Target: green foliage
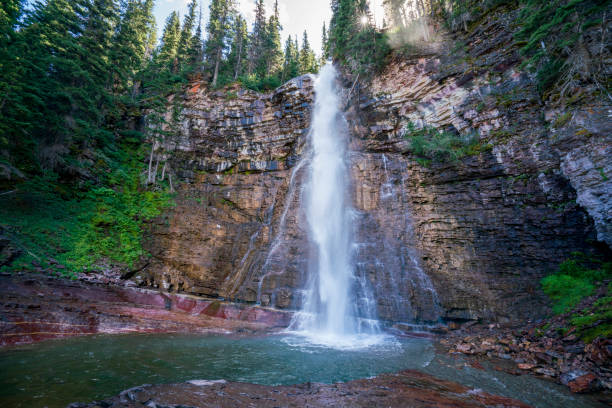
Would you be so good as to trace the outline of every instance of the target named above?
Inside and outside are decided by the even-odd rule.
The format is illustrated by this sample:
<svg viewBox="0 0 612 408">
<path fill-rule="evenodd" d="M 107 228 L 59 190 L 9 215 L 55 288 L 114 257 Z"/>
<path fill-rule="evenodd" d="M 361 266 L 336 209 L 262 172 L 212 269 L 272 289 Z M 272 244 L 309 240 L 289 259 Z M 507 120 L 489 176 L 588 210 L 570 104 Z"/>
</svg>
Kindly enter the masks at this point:
<svg viewBox="0 0 612 408">
<path fill-rule="evenodd" d="M 299 53 L 299 45 L 296 37 L 295 43 L 292 38 L 288 37 L 285 44 L 284 57 L 283 69 L 282 74 L 282 82 L 286 79 L 292 78 L 298 76 L 300 72 Z"/>
<path fill-rule="evenodd" d="M 612 264 L 602 262 L 596 259 L 590 258 L 581 253 L 576 252 L 571 255 L 573 257 L 561 263 L 556 273 L 543 278 L 541 282 L 543 290 L 553 302 L 553 312 L 556 314 L 565 313 L 575 306 L 583 299 L 593 294 L 596 288 L 597 284 L 605 279 L 612 277 Z"/>
<path fill-rule="evenodd" d="M 0 41 L 0 148 L 3 158 L 16 174 L 40 177 L 49 172 L 56 172 L 62 180 L 94 181 L 100 177 L 101 166 L 92 167 L 89 163 L 109 163 L 109 152 L 115 151 L 119 133 L 126 127 L 126 118 L 121 112 L 126 105 L 133 106 L 138 95 L 135 75 L 141 68 L 154 31 L 152 12 L 152 1 L 127 0 L 120 9 L 113 0 L 50 0 L 45 2 L 35 1 L 22 15 L 19 31 L 13 26 L 8 29 L 7 42 Z"/>
<path fill-rule="evenodd" d="M 222 82 L 228 83 L 233 80 L 235 80 L 246 72 L 246 64 L 249 46 L 249 40 L 247 24 L 246 20 L 239 14 L 235 17 L 231 35 L 233 36 L 231 41 L 230 52 L 228 55 L 226 64 L 227 68 L 223 70 L 224 76 L 230 79 Z"/>
<path fill-rule="evenodd" d="M 608 338 L 612 338 L 612 293 L 608 288 L 608 295 L 600 298 L 589 308 L 579 313 L 573 315 L 569 322 L 575 327 L 575 332 L 587 343 L 598 337 Z"/>
<path fill-rule="evenodd" d="M 432 4 L 434 13 L 443 17 L 450 29 L 468 31 L 484 19 L 487 14 L 501 6 L 515 7 L 519 5 L 522 9 L 518 18 L 514 23 L 517 28 L 515 35 L 516 43 L 521 46 L 520 52 L 525 59 L 522 66 L 535 73 L 540 92 L 544 94 L 554 88 L 570 94 L 568 84 L 575 83 L 576 79 L 590 80 L 599 75 L 604 82 L 604 75 L 594 62 L 597 56 L 585 51 L 585 34 L 588 29 L 602 25 L 604 15 L 610 7 L 610 0 L 523 0 L 519 2 L 508 0 L 434 0 Z M 402 0 L 385 0 L 395 2 Z M 602 43 L 601 50 L 606 47 Z"/>
<path fill-rule="evenodd" d="M 433 12 L 443 18 L 447 26 L 452 30 L 461 30 L 468 31 L 468 25 L 472 22 L 481 20 L 487 13 L 499 7 L 507 5 L 514 6 L 517 2 L 513 0 L 433 0 L 432 3 Z"/>
<path fill-rule="evenodd" d="M 564 313 L 580 302 L 583 298 L 592 294 L 595 288 L 593 284 L 586 280 L 565 275 L 550 275 L 542 280 L 542 286 L 545 293 L 555 302 L 553 306 L 553 312 L 556 314 Z"/>
<path fill-rule="evenodd" d="M 260 92 L 274 89 L 281 85 L 280 78 L 276 76 L 270 76 L 260 77 L 254 74 L 244 75 L 238 78 L 239 83 L 241 83 L 245 88 Z"/>
<path fill-rule="evenodd" d="M 173 12 L 167 19 L 163 33 L 159 50 L 156 56 L 155 62 L 160 65 L 176 73 L 178 69 L 178 63 L 177 56 L 181 33 L 179 16 L 177 12 Z"/>
<path fill-rule="evenodd" d="M 382 67 L 386 57 L 389 55 L 390 49 L 384 34 L 380 33 L 372 23 L 372 18 L 367 0 L 333 0 L 332 5 L 333 14 L 331 19 L 328 40 L 328 49 L 333 60 L 343 65 L 355 74 L 367 75 L 373 73 Z"/>
<path fill-rule="evenodd" d="M 438 161 L 456 161 L 465 156 L 479 153 L 482 148 L 477 137 L 471 135 L 467 136 L 463 136 L 434 128 L 430 126 L 418 127 L 414 123 L 409 123 L 404 133 L 404 137 L 409 140 L 412 153 L 418 157 Z"/>
<path fill-rule="evenodd" d="M 527 58 L 523 65 L 535 72 L 540 90 L 545 91 L 550 88 L 565 74 L 572 68 L 567 64 L 568 60 L 576 51 L 575 47 L 583 41 L 583 36 L 586 29 L 601 23 L 601 15 L 610 5 L 610 0 L 526 0 L 521 15 L 521 27 L 516 34 L 516 38 L 524 43 L 520 53 Z"/>
<path fill-rule="evenodd" d="M 59 183 L 56 175 L 35 178 L 18 186 L 18 191 L 12 197 L 0 197 L 0 226 L 22 250 L 22 255 L 4 270 L 30 269 L 34 265 L 69 276 L 74 276 L 80 271 L 94 269 L 102 261 L 130 268 L 142 256 L 146 255 L 141 242 L 144 222 L 158 215 L 172 204 L 171 196 L 165 188 L 152 191 L 141 188 L 140 175 L 144 169 L 142 164 L 143 153 L 139 154 L 127 147 L 121 161 L 110 175 L 106 186 L 95 187 L 87 191 L 74 190 L 72 186 Z M 48 260 L 55 259 L 60 266 Z"/>
<path fill-rule="evenodd" d="M 224 54 L 226 54 L 228 46 L 227 42 L 231 35 L 232 21 L 232 17 L 235 12 L 235 6 L 233 0 L 212 0 L 209 7 L 210 15 L 209 21 L 207 27 L 207 33 L 208 35 L 205 47 L 205 53 L 209 67 L 213 70 L 212 86 L 216 87 L 220 72 Z"/>
<path fill-rule="evenodd" d="M 263 57 L 266 64 L 266 69 L 268 73 L 272 72 L 277 74 L 281 71 L 283 60 L 283 52 L 281 46 L 281 37 L 280 33 L 282 28 L 280 24 L 280 18 L 278 6 L 278 0 L 276 0 L 273 14 L 270 17 L 267 25 L 263 43 L 264 55 Z"/>
<path fill-rule="evenodd" d="M 307 33 L 308 32 L 304 31 L 303 36 L 302 47 L 299 52 L 298 60 L 299 66 L 299 71 L 301 75 L 309 73 L 316 73 L 319 69 L 317 60 L 313 50 L 311 48 L 308 39 Z"/>
<path fill-rule="evenodd" d="M 266 68 L 267 64 L 264 58 L 264 49 L 266 42 L 266 37 L 268 33 L 268 29 L 265 14 L 265 8 L 263 0 L 256 0 L 255 17 L 252 31 L 249 42 L 250 46 L 248 56 L 248 74 L 254 74 L 259 77 L 263 77 L 267 75 Z"/>
<path fill-rule="evenodd" d="M 153 0 L 142 2 L 130 1 L 121 12 L 121 17 L 117 29 L 117 33 L 112 45 L 111 59 L 115 62 L 112 67 L 114 72 L 113 85 L 116 93 L 122 94 L 137 86 L 136 74 L 144 68 L 146 59 L 151 53 L 155 46 L 156 38 L 156 24 L 152 14 L 153 6 Z"/>
<path fill-rule="evenodd" d="M 188 9 L 187 13 L 184 17 L 179 39 L 177 53 L 177 57 L 181 64 L 187 64 L 191 61 L 190 55 L 192 44 L 192 39 L 194 36 L 193 32 L 195 27 L 196 19 L 196 14 L 197 0 L 192 0 L 188 5 Z"/>
</svg>

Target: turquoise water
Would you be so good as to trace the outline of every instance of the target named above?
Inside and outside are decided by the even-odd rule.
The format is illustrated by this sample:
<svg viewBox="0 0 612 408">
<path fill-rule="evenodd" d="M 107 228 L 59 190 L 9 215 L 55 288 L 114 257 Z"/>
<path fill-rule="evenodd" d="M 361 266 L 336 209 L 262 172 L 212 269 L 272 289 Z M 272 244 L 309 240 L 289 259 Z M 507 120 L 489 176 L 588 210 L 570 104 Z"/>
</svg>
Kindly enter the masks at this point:
<svg viewBox="0 0 612 408">
<path fill-rule="evenodd" d="M 479 370 L 464 366 L 464 362 L 437 353 L 429 341 L 421 339 L 392 339 L 364 349 L 340 350 L 309 345 L 299 337 L 288 335 L 252 337 L 178 335 L 120 335 L 85 337 L 49 341 L 33 345 L 14 347 L 0 352 L 0 406 L 8 408 L 65 407 L 69 402 L 97 400 L 109 397 L 131 387 L 147 383 L 171 383 L 197 379 L 222 379 L 271 385 L 316 382 L 330 383 L 370 377 L 383 373 L 399 371 L 403 369 L 416 369 L 493 393 L 510 396 L 539 407 L 582 407 L 597 406 L 590 400 L 572 395 L 560 386 L 525 376 L 513 376 L 490 370 Z"/>
</svg>

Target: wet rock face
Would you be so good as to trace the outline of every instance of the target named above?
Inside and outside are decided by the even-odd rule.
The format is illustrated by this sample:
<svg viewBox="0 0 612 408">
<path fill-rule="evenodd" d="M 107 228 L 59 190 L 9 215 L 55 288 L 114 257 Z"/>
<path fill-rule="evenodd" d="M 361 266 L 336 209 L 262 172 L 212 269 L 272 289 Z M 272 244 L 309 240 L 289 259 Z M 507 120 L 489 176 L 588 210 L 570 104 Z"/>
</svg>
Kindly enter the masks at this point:
<svg viewBox="0 0 612 408">
<path fill-rule="evenodd" d="M 163 150 L 172 152 L 171 167 L 180 178 L 175 208 L 152 224 L 148 248 L 153 256 L 150 263 L 133 278 L 139 283 L 164 289 L 249 302 L 256 302 L 281 308 L 294 307 L 299 300 L 294 289 L 302 287 L 308 249 L 303 221 L 299 221 L 300 186 L 304 175 L 303 168 L 296 165 L 303 154 L 313 100 L 313 80 L 309 75 L 291 81 L 272 93 L 263 95 L 249 91 L 209 92 L 197 85 L 187 92 L 178 137 L 165 143 Z"/>
<path fill-rule="evenodd" d="M 379 318 L 396 321 L 451 319 L 494 319 L 532 318 L 545 313 L 545 300 L 538 283 L 574 251 L 590 252 L 594 241 L 610 244 L 612 156 L 607 108 L 588 94 L 571 108 L 541 104 L 533 80 L 518 70 L 519 58 L 514 49 L 505 45 L 511 37 L 507 18 L 486 22 L 464 39 L 469 55 L 449 56 L 443 51 L 392 63 L 362 93 L 346 113 L 352 133 L 350 148 L 355 241 L 356 293 L 373 292 Z M 301 206 L 301 187 L 308 176 L 307 137 L 314 99 L 312 78 L 306 76 L 291 81 L 271 94 L 263 95 L 241 90 L 210 92 L 196 84 L 186 94 L 178 136 L 160 147 L 169 153 L 171 170 L 180 180 L 175 208 L 152 224 L 148 248 L 154 257 L 133 279 L 143 285 L 288 309 L 299 308 L 313 253 L 307 238 L 307 226 Z M 431 126 L 464 135 L 475 134 L 480 140 L 470 154 L 455 161 L 423 162 L 410 153 L 410 142 L 403 137 L 409 122 Z M 358 308 L 366 311 L 365 297 L 358 299 Z"/>
<path fill-rule="evenodd" d="M 410 58 L 392 64 L 370 84 L 347 114 L 354 136 L 353 149 L 360 152 L 355 178 L 361 207 L 372 210 L 386 227 L 386 234 L 401 242 L 398 247 L 415 245 L 418 262 L 436 289 L 443 317 L 457 319 L 534 317 L 543 313 L 543 297 L 539 289 L 539 279 L 552 272 L 573 251 L 591 252 L 595 241 L 609 244 L 612 180 L 612 139 L 609 119 L 601 98 L 588 96 L 593 90 L 585 89 L 582 101 L 571 108 L 551 104 L 542 106 L 533 81 L 518 69 L 518 54 L 502 41 L 511 33 L 507 23 L 495 17 L 464 39 L 468 53 L 464 56 L 433 55 Z M 431 126 L 461 135 L 477 134 L 479 141 L 471 154 L 456 161 L 446 160 L 425 163 L 410 153 L 410 142 L 405 136 L 409 123 Z M 371 251 L 380 254 L 389 250 L 388 241 L 378 239 L 379 245 Z M 394 191 L 390 203 L 382 199 L 388 191 Z M 399 213 L 410 220 L 400 222 Z M 484 31 L 488 40 L 482 41 Z"/>
<path fill-rule="evenodd" d="M 354 152 L 351 156 L 355 208 L 357 213 L 355 219 L 355 249 L 356 275 L 367 277 L 377 304 L 379 316 L 389 320 L 402 321 L 436 321 L 440 316 L 441 312 L 437 295 L 430 278 L 423 268 L 423 263 L 417 245 L 412 214 L 413 208 L 407 181 L 409 176 L 406 158 L 385 154 L 374 154 L 363 152 Z"/>
</svg>

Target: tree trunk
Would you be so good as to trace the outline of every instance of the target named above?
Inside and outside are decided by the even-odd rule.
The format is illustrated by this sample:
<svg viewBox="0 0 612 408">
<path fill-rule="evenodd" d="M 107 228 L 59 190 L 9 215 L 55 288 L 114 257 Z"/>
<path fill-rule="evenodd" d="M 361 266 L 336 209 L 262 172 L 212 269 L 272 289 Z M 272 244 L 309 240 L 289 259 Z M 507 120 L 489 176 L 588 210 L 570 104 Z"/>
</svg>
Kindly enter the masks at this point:
<svg viewBox="0 0 612 408">
<path fill-rule="evenodd" d="M 164 165 L 162 169 L 162 172 L 160 181 L 164 181 L 166 168 L 167 162 L 168 161 L 164 162 Z"/>
<path fill-rule="evenodd" d="M 420 23 L 423 32 L 424 38 L 425 41 L 428 42 L 430 38 L 429 35 L 429 30 L 428 25 L 427 25 L 425 20 L 426 12 L 425 5 L 424 5 L 422 0 L 417 0 L 418 11 Z"/>
<path fill-rule="evenodd" d="M 151 182 L 152 165 L 154 150 L 155 146 L 155 142 L 153 142 L 152 145 L 149 161 L 148 167 L 147 178 L 147 184 L 150 184 Z"/>
<path fill-rule="evenodd" d="M 240 41 L 237 59 L 237 63 L 236 63 L 234 79 L 235 80 L 237 79 L 240 71 L 241 59 L 243 44 L 243 39 L 241 35 Z"/>
<path fill-rule="evenodd" d="M 217 53 L 215 68 L 213 78 L 212 87 L 215 88 L 217 83 L 218 78 L 218 74 L 220 62 L 222 55 L 222 47 L 220 44 Z M 221 36 L 221 39 L 225 38 L 226 33 L 225 30 L 226 23 L 228 10 L 227 9 L 227 4 L 224 9 L 223 15 L 221 21 L 221 26 L 223 31 L 224 31 Z"/>
<path fill-rule="evenodd" d="M 152 180 L 153 184 L 156 184 L 157 175 L 158 171 L 159 161 L 159 157 L 157 157 L 156 163 L 155 167 L 154 172 L 152 175 Z"/>
<path fill-rule="evenodd" d="M 212 87 L 215 88 L 217 84 L 219 67 L 220 63 L 221 55 L 221 48 L 219 48 L 217 52 L 215 67 L 213 78 Z"/>
</svg>

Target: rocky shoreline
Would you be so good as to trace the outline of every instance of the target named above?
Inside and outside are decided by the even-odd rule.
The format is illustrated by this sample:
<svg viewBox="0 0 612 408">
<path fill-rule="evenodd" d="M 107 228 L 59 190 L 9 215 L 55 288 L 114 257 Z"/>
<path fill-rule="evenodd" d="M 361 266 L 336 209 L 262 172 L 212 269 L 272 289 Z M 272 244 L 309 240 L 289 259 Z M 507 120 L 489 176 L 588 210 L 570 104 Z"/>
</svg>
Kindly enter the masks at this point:
<svg viewBox="0 0 612 408">
<path fill-rule="evenodd" d="M 153 290 L 117 285 L 112 277 L 98 276 L 85 276 L 80 280 L 72 280 L 34 274 L 0 274 L 0 346 L 32 343 L 48 339 L 83 335 L 133 333 L 162 333 L 263 332 L 286 327 L 290 323 L 291 313 L 254 306 L 229 303 L 214 299 L 205 299 L 187 295 L 171 294 Z"/>
<path fill-rule="evenodd" d="M 561 318 L 545 321 L 531 322 L 525 325 L 518 326 L 494 324 L 480 324 L 472 322 L 461 325 L 449 324 L 450 331 L 440 339 L 440 343 L 450 354 L 460 354 L 473 357 L 477 367 L 479 359 L 502 359 L 512 363 L 510 367 L 502 370 L 515 375 L 529 374 L 549 379 L 567 386 L 573 393 L 585 393 L 602 392 L 600 400 L 605 403 L 612 404 L 612 340 L 603 338 L 598 338 L 586 344 L 574 334 L 559 335 L 555 326 Z"/>
<path fill-rule="evenodd" d="M 493 395 L 416 371 L 408 370 L 393 374 L 385 374 L 374 378 L 351 381 L 346 383 L 327 384 L 311 383 L 289 386 L 270 386 L 223 381 L 195 380 L 180 384 L 146 385 L 129 389 L 110 399 L 91 403 L 72 403 L 68 408 L 105 408 L 170 407 L 175 408 L 200 407 L 230 408 L 245 407 L 357 407 L 468 408 L 474 407 L 525 408 L 530 406 L 510 398 Z"/>
</svg>

